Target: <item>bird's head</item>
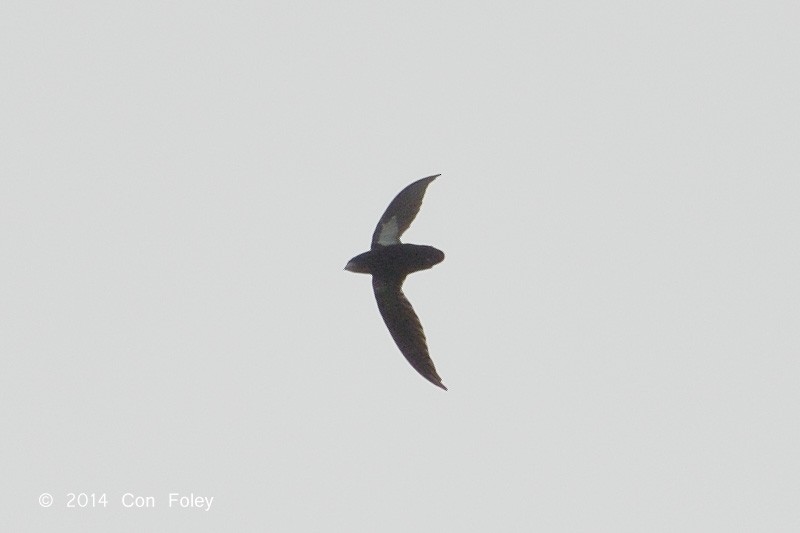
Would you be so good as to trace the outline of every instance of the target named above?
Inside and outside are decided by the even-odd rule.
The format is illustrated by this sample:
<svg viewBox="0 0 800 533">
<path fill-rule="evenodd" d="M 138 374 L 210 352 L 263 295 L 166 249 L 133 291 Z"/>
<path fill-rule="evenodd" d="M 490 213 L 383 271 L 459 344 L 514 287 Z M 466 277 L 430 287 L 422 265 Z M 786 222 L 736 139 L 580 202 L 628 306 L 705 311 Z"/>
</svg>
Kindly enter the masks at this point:
<svg viewBox="0 0 800 533">
<path fill-rule="evenodd" d="M 370 255 L 370 252 L 366 252 L 355 257 L 348 261 L 344 269 L 345 270 L 356 273 L 364 273 L 368 274 L 372 272 L 371 271 L 370 263 L 368 259 Z"/>
</svg>

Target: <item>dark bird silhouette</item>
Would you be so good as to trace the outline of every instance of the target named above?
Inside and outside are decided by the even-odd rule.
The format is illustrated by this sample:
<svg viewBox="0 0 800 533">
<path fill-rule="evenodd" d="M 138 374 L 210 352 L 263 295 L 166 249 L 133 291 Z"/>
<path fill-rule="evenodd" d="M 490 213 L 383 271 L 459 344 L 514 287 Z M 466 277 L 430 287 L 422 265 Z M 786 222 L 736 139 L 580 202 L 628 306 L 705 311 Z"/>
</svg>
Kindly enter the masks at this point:
<svg viewBox="0 0 800 533">
<path fill-rule="evenodd" d="M 436 370 L 429 354 L 424 331 L 417 315 L 402 291 L 402 285 L 407 275 L 420 270 L 429 269 L 444 260 L 444 252 L 430 246 L 400 243 L 400 236 L 407 230 L 419 211 L 427 186 L 440 175 L 433 175 L 419 180 L 407 186 L 393 199 L 378 223 L 372 237 L 371 250 L 355 257 L 348 262 L 344 269 L 352 272 L 372 274 L 373 289 L 379 310 L 390 333 L 398 347 L 413 368 L 425 378 L 437 386 L 447 390 Z"/>
</svg>

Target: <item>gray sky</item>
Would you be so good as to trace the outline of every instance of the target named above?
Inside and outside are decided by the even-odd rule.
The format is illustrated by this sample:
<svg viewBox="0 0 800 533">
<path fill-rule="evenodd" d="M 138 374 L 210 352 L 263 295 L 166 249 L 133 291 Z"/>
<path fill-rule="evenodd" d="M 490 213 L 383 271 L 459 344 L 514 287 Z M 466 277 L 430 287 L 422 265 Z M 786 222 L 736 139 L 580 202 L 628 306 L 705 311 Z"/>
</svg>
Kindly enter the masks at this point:
<svg viewBox="0 0 800 533">
<path fill-rule="evenodd" d="M 5 362 L 0 391 L 4 427 L 2 530 L 131 530 L 684 532 L 799 530 L 800 243 L 798 6 L 790 2 L 440 2 L 42 3 L 5 1 L 0 8 L 3 82 L 0 88 L 0 271 L 0 351 Z M 441 391 L 417 375 L 396 349 L 377 311 L 368 277 L 343 271 L 346 260 L 367 249 L 375 223 L 394 195 L 413 180 L 439 172 L 405 241 L 436 246 L 448 255 L 442 265 L 411 276 L 404 287 L 425 326 L 433 359 L 450 392 Z M 210 510 L 169 508 L 169 493 L 214 497 Z M 106 508 L 66 509 L 70 493 L 107 494 Z M 124 508 L 126 494 L 153 497 L 155 508 Z M 45 491 L 54 497 L 51 508 L 37 502 Z"/>
</svg>

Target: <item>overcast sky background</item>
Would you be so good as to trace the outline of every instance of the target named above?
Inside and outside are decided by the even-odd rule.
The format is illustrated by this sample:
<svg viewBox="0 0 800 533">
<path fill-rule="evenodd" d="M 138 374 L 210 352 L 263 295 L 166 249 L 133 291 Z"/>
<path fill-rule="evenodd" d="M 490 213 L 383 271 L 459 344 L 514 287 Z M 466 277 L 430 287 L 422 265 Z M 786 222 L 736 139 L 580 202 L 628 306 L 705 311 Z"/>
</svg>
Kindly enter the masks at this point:
<svg viewBox="0 0 800 533">
<path fill-rule="evenodd" d="M 3 502 L 0 523 L 6 531 L 536 531 L 559 532 L 800 531 L 800 334 L 800 150 L 800 8 L 793 2 L 135 2 L 3 2 L 0 8 L 0 233 L 2 240 L 0 319 Z M 410 277 L 404 289 L 423 321 L 434 361 L 450 392 L 441 391 L 417 375 L 396 349 L 377 311 L 368 277 L 343 271 L 346 260 L 367 249 L 377 219 L 397 192 L 416 179 L 439 172 L 405 241 L 436 246 L 448 255 L 443 264 Z M 169 492 L 215 497 L 210 512 L 166 508 Z M 107 493 L 106 509 L 65 509 L 68 492 Z M 124 509 L 119 500 L 125 492 L 156 498 L 156 509 Z M 37 504 L 44 491 L 55 497 L 50 509 Z"/>
</svg>

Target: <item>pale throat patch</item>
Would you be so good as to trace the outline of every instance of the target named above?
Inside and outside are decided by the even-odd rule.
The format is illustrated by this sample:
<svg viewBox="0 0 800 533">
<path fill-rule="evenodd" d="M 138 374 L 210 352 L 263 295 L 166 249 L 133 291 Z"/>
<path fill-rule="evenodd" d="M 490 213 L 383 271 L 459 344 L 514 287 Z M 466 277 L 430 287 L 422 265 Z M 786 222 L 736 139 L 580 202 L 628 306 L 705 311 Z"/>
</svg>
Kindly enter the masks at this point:
<svg viewBox="0 0 800 533">
<path fill-rule="evenodd" d="M 399 229 L 396 215 L 393 215 L 389 221 L 381 225 L 381 229 L 377 243 L 385 246 L 390 245 L 399 244 Z"/>
</svg>

